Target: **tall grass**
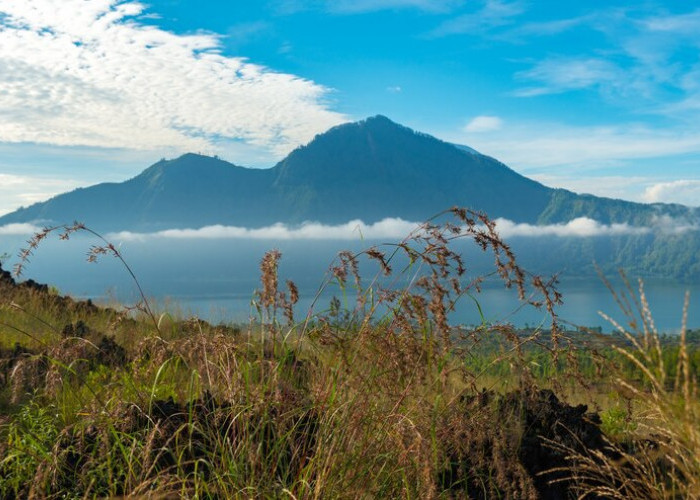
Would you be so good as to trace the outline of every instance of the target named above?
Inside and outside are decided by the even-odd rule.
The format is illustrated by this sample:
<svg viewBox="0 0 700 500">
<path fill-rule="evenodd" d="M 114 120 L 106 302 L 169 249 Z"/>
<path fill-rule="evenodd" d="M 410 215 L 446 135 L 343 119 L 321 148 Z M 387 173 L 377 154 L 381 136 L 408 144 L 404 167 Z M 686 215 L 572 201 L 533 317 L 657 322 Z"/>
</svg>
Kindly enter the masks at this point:
<svg viewBox="0 0 700 500">
<path fill-rule="evenodd" d="M 684 339 L 675 380 L 658 380 L 661 344 L 653 328 L 639 338 L 629 333 L 632 348 L 619 347 L 619 353 L 651 376 L 645 386 L 620 379 L 619 387 L 637 406 L 634 429 L 618 443 L 603 444 L 599 421 L 581 405 L 573 408 L 538 386 L 541 379 L 531 353 L 552 364 L 551 379 L 582 378 L 581 363 L 587 352 L 578 340 L 561 328 L 555 309 L 561 299 L 554 280 L 532 275 L 521 268 L 487 216 L 457 207 L 423 224 L 401 242 L 356 253 L 341 252 L 320 287 L 313 308 L 300 318 L 294 315 L 299 292 L 291 281 L 281 287 L 277 271 L 281 253 L 272 250 L 261 259 L 261 288 L 254 297 L 258 318 L 249 325 L 214 326 L 196 319 L 162 321 L 145 305 L 144 316 L 82 305 L 38 287 L 1 280 L 0 330 L 20 346 L 5 345 L 1 353 L 0 496 L 7 498 L 77 498 L 151 495 L 190 498 L 530 498 L 602 494 L 601 487 L 616 488 L 642 474 L 633 461 L 652 467 L 666 491 L 694 494 L 697 483 L 697 384 Z M 459 301 L 476 297 L 485 276 L 473 276 L 452 242 L 466 238 L 493 256 L 495 275 L 529 307 L 544 308 L 552 319 L 546 329 L 519 331 L 509 325 L 484 324 L 470 328 L 450 324 L 450 315 Z M 481 390 L 493 381 L 489 368 L 498 365 L 513 390 L 506 394 Z M 67 236 L 87 228 L 79 224 L 46 230 L 30 241 L 28 257 L 53 230 Z M 684 451 L 658 461 L 651 452 L 682 444 Z M 326 309 L 318 297 L 332 285 L 340 295 Z M 651 425 L 676 419 L 663 436 Z M 89 255 L 114 254 L 108 241 Z M 479 347 L 496 338 L 497 350 L 481 353 Z M 621 459 L 632 465 L 617 467 L 613 478 L 604 476 Z M 468 360 L 482 354 L 491 357 L 480 364 Z M 364 269 L 377 270 L 364 279 Z"/>
<path fill-rule="evenodd" d="M 678 341 L 679 349 L 674 379 L 668 380 L 669 367 L 665 365 L 661 336 L 655 326 L 642 279 L 638 281 L 638 287 L 635 291 L 623 273 L 624 288 L 618 292 L 606 281 L 628 323 L 623 325 L 603 314 L 628 342 L 628 346 L 612 346 L 619 355 L 642 374 L 641 381 L 632 381 L 617 374 L 614 380 L 619 393 L 626 395 L 630 405 L 634 405 L 634 416 L 627 417 L 634 423 L 618 429 L 617 442 L 610 441 L 607 451 L 588 450 L 584 453 L 563 448 L 569 455 L 568 478 L 575 481 L 581 498 L 616 498 L 681 499 L 700 498 L 700 406 L 697 371 L 691 368 L 687 338 L 687 320 L 689 296 L 686 292 Z"/>
</svg>

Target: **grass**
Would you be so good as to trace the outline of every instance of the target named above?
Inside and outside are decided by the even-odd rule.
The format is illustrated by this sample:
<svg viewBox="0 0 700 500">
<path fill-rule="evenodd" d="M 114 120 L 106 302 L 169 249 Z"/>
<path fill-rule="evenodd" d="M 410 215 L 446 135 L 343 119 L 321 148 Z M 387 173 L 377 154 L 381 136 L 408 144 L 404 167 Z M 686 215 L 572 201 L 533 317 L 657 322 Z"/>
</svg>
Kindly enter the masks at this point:
<svg viewBox="0 0 700 500">
<path fill-rule="evenodd" d="M 4 273 L 0 281 L 0 498 L 97 498 L 126 496 L 160 498 L 605 498 L 695 498 L 700 497 L 700 455 L 697 384 L 700 360 L 694 333 L 670 339 L 656 333 L 642 287 L 618 297 L 631 319 L 614 337 L 564 330 L 556 314 L 556 280 L 531 275 L 521 268 L 486 216 L 457 208 L 431 220 L 397 244 L 356 254 L 341 252 L 320 289 L 337 283 L 340 297 L 327 311 L 311 311 L 303 319 L 293 316 L 298 294 L 293 283 L 281 284 L 277 272 L 280 252 L 271 251 L 261 260 L 261 288 L 254 296 L 259 318 L 249 325 L 217 325 L 156 314 L 144 297 L 139 310 L 107 309 L 65 298 L 40 285 L 16 282 Z M 508 325 L 485 324 L 469 329 L 448 323 L 449 312 L 458 301 L 477 296 L 482 277 L 472 277 L 451 241 L 467 238 L 494 256 L 494 272 L 527 306 L 547 309 L 553 321 L 546 328 L 518 330 Z M 64 228 L 49 228 L 31 241 L 26 257 L 54 230 L 66 237 L 85 228 L 77 224 Z M 107 241 L 89 255 L 123 258 Z M 368 267 L 380 270 L 365 282 L 361 271 Z M 358 296 L 356 304 L 347 304 L 347 296 Z"/>
</svg>

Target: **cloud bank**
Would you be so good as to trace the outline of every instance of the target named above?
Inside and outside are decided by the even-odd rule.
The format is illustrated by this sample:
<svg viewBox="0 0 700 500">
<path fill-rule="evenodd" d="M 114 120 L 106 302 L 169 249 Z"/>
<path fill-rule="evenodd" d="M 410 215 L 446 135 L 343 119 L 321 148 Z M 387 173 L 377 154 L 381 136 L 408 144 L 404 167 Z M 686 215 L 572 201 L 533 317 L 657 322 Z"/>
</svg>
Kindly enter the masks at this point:
<svg viewBox="0 0 700 500">
<path fill-rule="evenodd" d="M 690 206 L 700 206 L 700 180 L 677 180 L 675 181 L 658 183 L 651 186 L 647 187 L 643 195 L 644 202 L 672 202 L 681 203 Z"/>
<path fill-rule="evenodd" d="M 260 228 L 249 228 L 237 226 L 212 225 L 199 228 L 181 229 L 171 229 L 148 233 L 126 231 L 106 234 L 107 239 L 114 241 L 141 241 L 153 238 L 177 240 L 210 239 L 287 240 L 370 240 L 381 239 L 400 240 L 419 228 L 419 223 L 407 221 L 400 218 L 386 218 L 370 225 L 358 219 L 342 224 L 330 225 L 313 222 L 307 222 L 297 226 L 292 226 L 280 223 Z M 667 215 L 655 219 L 651 226 L 633 226 L 625 223 L 619 224 L 604 224 L 586 217 L 577 218 L 565 223 L 545 225 L 535 225 L 515 222 L 501 218 L 495 219 L 497 232 L 504 238 L 521 237 L 583 237 L 616 236 L 647 234 L 653 232 L 679 233 L 700 229 L 699 225 L 673 219 Z M 0 235 L 20 235 L 31 234 L 41 229 L 37 226 L 32 224 L 12 224 L 0 227 Z"/>
<path fill-rule="evenodd" d="M 309 140 L 316 134 L 344 121 L 345 117 L 328 109 L 329 89 L 294 75 L 275 72 L 240 57 L 227 57 L 221 53 L 221 42 L 217 35 L 204 33 L 179 35 L 143 23 L 145 6 L 132 0 L 0 0 L 0 129 L 0 141 L 107 147 L 125 147 L 148 150 L 163 148 L 194 151 L 211 150 L 217 140 L 242 140 L 281 155 Z"/>
<path fill-rule="evenodd" d="M 401 239 L 418 227 L 418 224 L 397 218 L 387 218 L 372 224 L 367 224 L 358 219 L 339 225 L 326 225 L 318 223 L 305 223 L 297 227 L 293 227 L 280 223 L 261 228 L 250 228 L 218 225 L 208 226 L 197 229 L 173 229 L 150 233 L 142 233 L 124 232 L 109 234 L 109 239 L 132 240 L 139 240 L 151 237 L 177 239 L 249 239 L 290 240 L 297 239 L 320 240 L 351 240 L 385 238 Z"/>
<path fill-rule="evenodd" d="M 383 239 L 400 240 L 419 227 L 418 223 L 408 221 L 398 218 L 387 218 L 375 223 L 367 224 L 360 220 L 355 220 L 339 225 L 329 225 L 311 222 L 305 223 L 299 226 L 291 226 L 280 223 L 261 228 L 249 228 L 234 226 L 213 225 L 195 229 L 172 229 L 150 233 L 122 232 L 109 234 L 108 239 L 125 241 L 142 240 L 152 238 L 180 240 L 185 239 L 242 239 L 265 240 L 338 240 Z M 698 226 L 661 217 L 650 227 L 632 226 L 628 224 L 603 224 L 590 218 L 580 217 L 563 224 L 537 225 L 514 222 L 503 218 L 496 219 L 496 229 L 503 238 L 522 237 L 582 237 L 615 236 L 647 234 L 654 231 L 681 232 L 692 230 L 698 230 Z"/>
<path fill-rule="evenodd" d="M 533 225 L 525 223 L 515 223 L 506 219 L 500 218 L 496 220 L 496 229 L 503 238 L 517 237 L 540 237 L 544 236 L 575 237 L 612 236 L 645 234 L 651 232 L 653 228 L 634 226 L 624 223 L 607 225 L 586 217 L 579 217 L 566 223 L 547 225 Z"/>
<path fill-rule="evenodd" d="M 37 226 L 32 224 L 22 223 L 14 223 L 16 224 L 11 224 L 0 226 L 0 236 L 20 236 L 31 235 L 41 230 L 41 228 Z"/>
</svg>

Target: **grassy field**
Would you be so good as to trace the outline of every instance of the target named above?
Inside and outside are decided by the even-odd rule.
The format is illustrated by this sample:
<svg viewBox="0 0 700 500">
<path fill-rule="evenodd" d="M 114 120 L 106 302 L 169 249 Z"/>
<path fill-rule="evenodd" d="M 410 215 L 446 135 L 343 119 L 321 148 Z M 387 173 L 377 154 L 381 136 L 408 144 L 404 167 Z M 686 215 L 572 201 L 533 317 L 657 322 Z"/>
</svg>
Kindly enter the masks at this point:
<svg viewBox="0 0 700 500">
<path fill-rule="evenodd" d="M 556 280 L 531 275 L 521 268 L 486 216 L 456 208 L 431 221 L 395 245 L 354 254 L 341 253 L 330 268 L 328 282 L 338 284 L 339 299 L 300 318 L 293 317 L 298 294 L 293 283 L 281 283 L 276 269 L 281 255 L 272 250 L 261 260 L 261 286 L 253 298 L 258 320 L 246 325 L 211 325 L 195 318 L 183 319 L 153 311 L 145 300 L 136 309 L 110 309 L 72 300 L 41 284 L 16 281 L 8 272 L 0 272 L 0 497 L 5 498 L 430 498 L 700 498 L 700 399 L 697 391 L 700 368 L 699 333 L 683 330 L 680 336 L 666 337 L 655 331 L 641 283 L 619 293 L 619 302 L 630 320 L 614 336 L 562 329 L 556 315 Z M 494 272 L 527 306 L 549 310 L 553 320 L 546 328 L 518 330 L 507 324 L 484 324 L 471 328 L 448 324 L 449 310 L 468 294 L 477 297 L 481 278 L 469 277 L 468 266 L 449 246 L 455 238 L 467 238 L 494 256 Z M 85 227 L 49 228 L 29 242 L 26 259 L 52 231 L 67 237 Z M 123 257 L 115 247 L 102 240 L 89 251 L 92 258 Z M 370 260 L 385 278 L 363 280 L 361 271 Z M 407 287 L 387 286 L 392 277 L 408 277 Z M 410 262 L 406 269 L 392 269 L 396 262 Z M 346 304 L 349 296 L 359 296 L 357 303 Z"/>
</svg>

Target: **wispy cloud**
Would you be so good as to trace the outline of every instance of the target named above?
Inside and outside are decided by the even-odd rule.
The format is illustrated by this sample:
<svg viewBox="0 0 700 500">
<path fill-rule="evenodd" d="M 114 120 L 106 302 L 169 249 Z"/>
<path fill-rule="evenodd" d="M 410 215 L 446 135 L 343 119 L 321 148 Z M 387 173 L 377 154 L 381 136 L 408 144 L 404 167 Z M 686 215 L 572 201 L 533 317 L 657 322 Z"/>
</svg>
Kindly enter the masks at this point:
<svg viewBox="0 0 700 500">
<path fill-rule="evenodd" d="M 673 189 L 660 187 L 645 195 L 645 190 L 656 184 L 676 179 L 700 179 L 700 131 L 684 124 L 667 128 L 656 128 L 633 123 L 605 127 L 599 126 L 573 126 L 558 122 L 534 121 L 519 121 L 511 119 L 503 121 L 500 130 L 477 132 L 465 128 L 457 129 L 451 134 L 442 134 L 448 141 L 469 145 L 482 153 L 496 158 L 517 171 L 548 186 L 565 188 L 577 192 L 644 202 L 659 201 L 695 206 L 699 204 L 700 193 L 694 198 L 690 187 L 680 185 Z M 665 178 L 659 176 L 658 165 L 662 160 L 665 166 L 663 170 Z"/>
<path fill-rule="evenodd" d="M 570 49 L 571 45 L 554 46 L 545 57 L 530 62 L 530 68 L 515 75 L 521 82 L 533 82 L 513 92 L 516 96 L 531 97 L 586 89 L 600 94 L 610 102 L 619 106 L 665 115 L 694 111 L 700 95 L 697 91 L 697 78 L 693 76 L 700 62 L 696 54 L 700 44 L 700 10 L 670 15 L 653 4 L 630 7 L 595 10 L 576 18 L 535 23 L 512 29 L 505 40 L 519 41 L 530 36 L 540 36 L 536 31 L 550 29 L 552 34 L 575 28 L 587 29 L 587 39 L 595 40 L 584 48 Z M 595 33 L 595 38 L 589 35 Z"/>
<path fill-rule="evenodd" d="M 4 174 L 0 174 L 0 215 L 4 214 L 16 209 L 21 205 L 29 205 L 49 198 L 55 195 L 78 187 L 81 183 L 71 180 L 45 177 Z"/>
<path fill-rule="evenodd" d="M 580 175 L 580 169 L 578 169 L 579 176 L 576 172 L 560 173 L 560 168 L 550 173 L 537 173 L 527 176 L 551 188 L 563 188 L 581 194 L 591 194 L 616 199 L 636 199 L 641 200 L 641 194 L 651 181 L 648 177 L 640 176 L 606 175 L 584 176 Z"/>
<path fill-rule="evenodd" d="M 560 123 L 538 122 L 510 122 L 494 133 L 472 134 L 463 129 L 448 138 L 453 142 L 465 143 L 516 168 L 526 171 L 534 167 L 539 168 L 566 166 L 571 167 L 579 165 L 645 158 L 659 158 L 665 156 L 700 153 L 700 131 L 680 128 L 657 129 L 634 124 L 625 124 L 607 127 L 597 126 L 573 126 Z"/>
<path fill-rule="evenodd" d="M 560 34 L 580 26 L 585 25 L 596 17 L 592 15 L 585 15 L 571 18 L 559 19 L 548 21 L 527 22 L 514 27 L 506 33 L 500 38 L 508 40 L 519 41 L 527 37 L 535 37 L 550 36 Z"/>
<path fill-rule="evenodd" d="M 498 130 L 502 127 L 503 123 L 500 118 L 495 116 L 481 115 L 470 120 L 464 128 L 465 132 L 472 133 L 489 132 Z"/>
<path fill-rule="evenodd" d="M 462 0 L 277 0 L 273 3 L 279 14 L 287 15 L 310 10 L 320 10 L 333 14 L 342 15 L 363 14 L 385 10 L 414 9 L 430 13 L 438 13 L 449 12 L 462 4 Z"/>
<path fill-rule="evenodd" d="M 227 43 L 230 45 L 243 45 L 254 39 L 262 36 L 274 28 L 270 22 L 264 21 L 255 21 L 236 24 L 230 27 L 227 32 Z"/>
<path fill-rule="evenodd" d="M 482 7 L 478 10 L 457 16 L 444 22 L 430 33 L 430 36 L 437 37 L 460 34 L 483 34 L 493 29 L 514 24 L 516 18 L 525 11 L 520 1 L 514 1 L 510 2 L 502 0 L 485 0 Z"/>
<path fill-rule="evenodd" d="M 236 139 L 283 154 L 322 131 L 345 120 L 344 116 L 330 110 L 327 103 L 330 90 L 309 80 L 251 63 L 241 57 L 222 56 L 220 36 L 212 34 L 179 35 L 139 22 L 146 7 L 134 1 L 104 0 L 88 2 L 81 0 L 0 0 L 0 115 L 0 141 L 112 147 L 128 146 L 137 149 L 174 148 L 178 150 L 210 150 L 217 139 Z"/>
<path fill-rule="evenodd" d="M 675 35 L 682 34 L 690 35 L 694 38 L 700 39 L 700 8 L 689 13 L 679 14 L 663 14 L 650 17 L 642 21 L 642 24 L 651 31 L 660 32 L 670 32 Z"/>
<path fill-rule="evenodd" d="M 514 95 L 526 97 L 558 93 L 601 85 L 615 86 L 623 83 L 625 79 L 621 77 L 623 70 L 613 63 L 604 59 L 592 58 L 575 59 L 555 58 L 539 62 L 532 69 L 515 74 L 517 79 L 543 82 L 540 86 L 530 87 L 517 90 Z"/>
<path fill-rule="evenodd" d="M 331 12 L 338 13 L 361 13 L 392 9 L 413 8 L 430 12 L 447 12 L 461 3 L 459 0 L 332 0 L 326 2 L 327 9 Z"/>
<path fill-rule="evenodd" d="M 654 217 L 653 223 L 653 227 L 659 232 L 663 234 L 682 234 L 691 231 L 700 231 L 700 226 L 695 222 L 691 222 L 681 219 L 674 218 L 668 215 Z"/>
<path fill-rule="evenodd" d="M 685 179 L 673 181 L 657 183 L 647 187 L 643 195 L 643 199 L 648 202 L 670 202 L 681 203 L 690 206 L 700 206 L 700 180 L 690 180 Z"/>
<path fill-rule="evenodd" d="M 308 10 L 322 10 L 337 15 L 361 14 L 385 10 L 414 9 L 432 13 L 439 13 L 448 12 L 462 4 L 462 0 L 277 0 L 275 3 L 278 13 L 286 15 Z"/>
</svg>

